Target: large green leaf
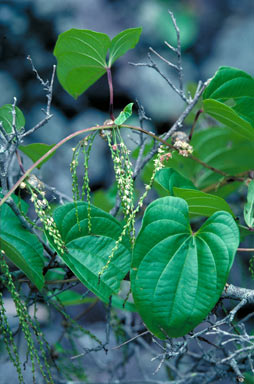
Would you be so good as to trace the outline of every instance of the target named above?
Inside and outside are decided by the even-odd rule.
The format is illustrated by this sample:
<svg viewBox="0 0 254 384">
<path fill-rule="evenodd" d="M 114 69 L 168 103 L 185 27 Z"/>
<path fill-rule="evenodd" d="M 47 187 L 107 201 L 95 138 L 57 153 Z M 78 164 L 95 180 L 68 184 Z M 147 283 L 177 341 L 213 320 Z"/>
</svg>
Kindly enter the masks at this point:
<svg viewBox="0 0 254 384">
<path fill-rule="evenodd" d="M 230 207 L 225 200 L 218 196 L 210 194 L 197 190 L 193 183 L 189 180 L 185 178 L 177 172 L 170 168 L 164 168 L 157 173 L 155 180 L 171 195 L 182 198 L 186 201 L 189 207 L 189 213 L 192 215 L 210 216 L 215 212 L 223 210 L 228 212 L 234 216 L 234 215 Z"/>
<path fill-rule="evenodd" d="M 249 183 L 248 187 L 247 202 L 244 207 L 244 218 L 246 223 L 248 227 L 253 228 L 254 224 L 254 180 L 253 180 Z"/>
<path fill-rule="evenodd" d="M 167 336 L 176 337 L 185 335 L 197 326 L 209 313 L 217 302 L 225 285 L 239 242 L 239 230 L 231 215 L 225 211 L 217 212 L 208 219 L 197 232 L 193 233 L 189 223 L 187 203 L 182 199 L 174 197 L 165 197 L 154 201 L 147 208 L 144 215 L 141 229 L 137 238 L 133 254 L 131 277 L 132 291 L 136 307 L 147 327 L 157 336 L 163 339 Z"/>
<path fill-rule="evenodd" d="M 77 209 L 74 203 L 67 204 L 57 208 L 54 212 L 54 218 L 63 240 L 66 244 L 67 250 L 63 255 L 60 255 L 63 260 L 84 285 L 89 289 L 103 301 L 108 302 L 109 297 L 113 294 L 118 292 L 120 287 L 120 283 L 129 271 L 131 259 L 130 246 L 130 242 L 128 238 L 123 238 L 109 266 L 102 275 L 99 282 L 98 277 L 99 273 L 106 264 L 117 241 L 122 232 L 122 226 L 114 217 L 98 208 L 91 206 L 91 215 L 92 233 L 88 234 L 88 207 L 86 202 L 77 202 Z M 53 244 L 53 242 L 48 233 L 47 235 Z M 77 214 L 79 219 L 79 225 L 77 222 Z"/>
<path fill-rule="evenodd" d="M 44 284 L 44 277 L 42 273 L 44 265 L 43 248 L 37 237 L 29 232 L 21 225 L 20 221 L 7 204 L 4 204 L 0 209 L 0 219 L 1 223 L 0 240 L 0 248 L 5 251 L 7 256 L 16 266 L 22 270 L 25 274 L 38 289 L 41 290 Z"/>
<path fill-rule="evenodd" d="M 173 169 L 169 168 L 166 168 L 162 169 L 156 173 L 155 181 L 161 185 L 164 189 L 170 193 L 170 195 L 174 195 L 173 188 L 174 187 L 196 189 L 196 188 L 192 182 L 184 177 L 179 173 Z"/>
<path fill-rule="evenodd" d="M 13 133 L 12 122 L 13 124 L 13 115 L 12 117 L 13 106 L 10 104 L 6 104 L 0 108 L 0 122 L 2 122 L 3 127 L 8 134 Z M 25 119 L 23 114 L 21 110 L 17 107 L 15 107 L 16 115 L 15 125 L 17 130 L 18 131 L 25 126 Z"/>
<path fill-rule="evenodd" d="M 52 148 L 54 147 L 54 143 L 53 145 L 49 145 L 42 143 L 32 143 L 34 144 L 29 144 L 25 146 L 19 146 L 19 150 L 20 150 L 25 154 L 34 162 L 35 162 L 39 159 Z M 54 154 L 54 152 L 50 155 L 36 167 L 39 169 L 40 169 L 42 165 L 50 159 Z"/>
<path fill-rule="evenodd" d="M 217 120 L 221 123 L 230 128 L 234 131 L 234 133 L 251 140 L 254 140 L 254 129 L 250 123 L 246 120 L 239 116 L 239 115 L 234 109 L 223 103 L 216 100 L 211 99 L 203 100 L 203 107 L 204 111 Z M 253 101 L 254 103 L 254 98 Z"/>
<path fill-rule="evenodd" d="M 254 80 L 250 75 L 238 69 L 230 67 L 220 67 L 203 94 L 204 106 L 204 110 L 213 117 L 222 123 L 228 126 L 242 136 L 253 139 L 254 135 L 254 115 L 252 106 L 254 102 Z"/>
<path fill-rule="evenodd" d="M 246 96 L 254 97 L 254 79 L 250 75 L 245 72 L 233 67 L 229 67 L 223 66 L 218 69 L 214 76 L 205 90 L 203 94 L 203 99 L 210 99 L 208 98 L 217 99 L 222 99 L 226 100 L 239 97 Z"/>
<path fill-rule="evenodd" d="M 114 62 L 120 57 L 126 53 L 129 50 L 135 47 L 139 40 L 141 32 L 142 32 L 142 28 L 138 27 L 140 28 L 133 28 L 127 29 L 121 32 L 113 38 L 111 44 L 110 48 L 108 66 L 111 67 Z"/>
<path fill-rule="evenodd" d="M 229 213 L 234 216 L 233 212 L 228 204 L 225 200 L 218 196 L 202 192 L 202 191 L 190 189 L 186 189 L 173 187 L 174 196 L 182 198 L 187 202 L 189 209 L 189 213 L 192 215 L 206 216 L 210 216 L 214 213 L 218 211 L 225 211 Z"/>
<path fill-rule="evenodd" d="M 76 98 L 101 77 L 106 71 L 106 56 L 108 49 L 110 46 L 110 39 L 106 34 L 94 32 L 95 31 L 72 29 L 59 35 L 54 51 L 54 54 L 57 59 L 57 76 L 63 88 L 75 98 Z"/>
<path fill-rule="evenodd" d="M 118 35 L 111 41 L 109 37 L 105 34 L 87 30 L 71 29 L 59 35 L 54 51 L 57 61 L 57 75 L 61 84 L 66 91 L 75 98 L 79 96 L 88 88 L 97 81 L 100 77 L 106 73 L 107 68 L 111 66 L 115 60 L 124 54 L 128 50 L 134 47 L 138 41 L 141 32 L 141 28 L 126 29 Z M 106 59 L 109 48 L 109 63 L 107 64 Z"/>
</svg>

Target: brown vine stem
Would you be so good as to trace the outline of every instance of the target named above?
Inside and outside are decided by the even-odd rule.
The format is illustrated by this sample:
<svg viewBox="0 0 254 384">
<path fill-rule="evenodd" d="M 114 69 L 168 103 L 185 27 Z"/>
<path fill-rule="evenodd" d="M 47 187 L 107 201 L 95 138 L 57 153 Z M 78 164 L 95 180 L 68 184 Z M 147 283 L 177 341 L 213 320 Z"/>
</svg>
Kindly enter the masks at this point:
<svg viewBox="0 0 254 384">
<path fill-rule="evenodd" d="M 191 155 L 188 157 L 197 162 L 206 168 L 207 168 L 213 171 L 214 172 L 219 174 L 228 178 L 231 176 L 226 173 L 218 169 L 208 165 L 208 164 L 203 162 L 203 161 L 192 155 Z"/>
<path fill-rule="evenodd" d="M 46 286 L 47 285 L 62 284 L 63 284 L 75 282 L 79 281 L 80 280 L 76 277 L 74 277 L 72 278 L 67 279 L 51 280 L 45 281 Z M 30 283 L 32 282 L 28 279 L 25 278 L 17 280 L 17 282 L 21 283 L 28 282 L 26 283 Z"/>
<path fill-rule="evenodd" d="M 20 178 L 16 183 L 9 191 L 0 201 L 0 206 L 2 206 L 16 189 L 17 189 L 21 182 L 25 180 L 35 168 L 39 165 L 53 153 L 64 144 L 75 137 L 80 135 L 86 133 L 98 130 L 114 129 L 115 125 L 101 125 L 103 126 L 98 125 L 80 130 L 73 133 L 63 139 L 59 142 L 46 153 L 31 166 Z M 124 124 L 120 127 L 126 128 L 144 133 L 156 140 L 160 142 L 171 149 L 175 149 L 172 145 L 165 140 L 157 136 L 153 133 L 145 130 L 139 127 Z M 211 170 L 224 176 L 228 177 L 230 176 L 220 170 L 210 166 L 199 159 L 191 155 L 190 158 L 197 162 L 203 166 Z"/>
<path fill-rule="evenodd" d="M 113 111 L 113 86 L 112 77 L 111 68 L 109 67 L 106 68 L 107 72 L 107 76 L 109 89 L 110 95 L 110 105 L 109 109 L 110 117 L 114 122 L 115 119 Z"/>
<path fill-rule="evenodd" d="M 215 182 L 217 183 L 212 184 L 209 186 L 201 190 L 204 192 L 209 192 L 215 190 L 217 189 L 215 188 L 221 187 L 226 184 L 230 182 L 242 182 L 247 178 L 243 176 L 245 176 L 248 175 L 249 171 L 246 171 L 224 179 L 225 180 L 219 181 Z"/>
<path fill-rule="evenodd" d="M 254 248 L 238 248 L 237 251 L 240 252 L 254 252 Z"/>
<path fill-rule="evenodd" d="M 194 131 L 195 128 L 198 120 L 200 116 L 204 111 L 201 109 L 199 109 L 196 114 L 191 130 L 189 136 L 189 141 L 191 141 Z"/>
</svg>

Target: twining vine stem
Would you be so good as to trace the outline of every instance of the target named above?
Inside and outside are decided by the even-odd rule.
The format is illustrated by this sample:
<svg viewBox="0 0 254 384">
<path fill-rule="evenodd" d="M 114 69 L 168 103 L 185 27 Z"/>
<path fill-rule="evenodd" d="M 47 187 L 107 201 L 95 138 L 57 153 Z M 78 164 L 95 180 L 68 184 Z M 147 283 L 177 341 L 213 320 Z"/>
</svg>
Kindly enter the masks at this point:
<svg viewBox="0 0 254 384">
<path fill-rule="evenodd" d="M 109 89 L 110 95 L 110 105 L 109 109 L 110 117 L 114 122 L 115 118 L 113 112 L 113 86 L 112 77 L 111 68 L 109 67 L 107 67 L 107 76 Z"/>
<path fill-rule="evenodd" d="M 73 133 L 63 139 L 59 142 L 46 153 L 31 166 L 20 178 L 16 183 L 2 199 L 0 202 L 0 206 L 6 202 L 13 192 L 17 189 L 21 182 L 25 180 L 33 170 L 65 143 L 77 136 L 86 133 L 98 130 L 114 129 L 117 125 L 105 125 L 99 126 L 99 125 L 80 130 Z M 153 133 L 145 130 L 139 127 L 124 124 L 120 127 L 126 128 L 144 133 L 168 147 L 175 150 L 174 146 L 167 142 L 166 140 L 159 137 Z M 189 157 L 193 160 L 199 162 L 203 166 L 209 169 L 226 177 L 230 176 L 229 175 L 220 170 L 210 166 L 194 156 L 190 155 Z"/>
</svg>

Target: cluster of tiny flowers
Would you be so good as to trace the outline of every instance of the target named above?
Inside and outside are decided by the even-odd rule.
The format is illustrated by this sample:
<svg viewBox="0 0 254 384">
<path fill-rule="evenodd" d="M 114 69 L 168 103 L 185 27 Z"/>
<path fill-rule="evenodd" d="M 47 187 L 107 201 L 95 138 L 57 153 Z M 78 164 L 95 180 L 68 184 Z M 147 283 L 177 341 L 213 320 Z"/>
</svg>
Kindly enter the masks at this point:
<svg viewBox="0 0 254 384">
<path fill-rule="evenodd" d="M 30 187 L 31 199 L 29 199 L 33 202 L 35 210 L 39 218 L 43 224 L 44 228 L 49 234 L 52 238 L 54 242 L 56 247 L 60 254 L 63 254 L 65 249 L 65 245 L 62 239 L 59 231 L 53 218 L 48 212 L 50 211 L 50 207 L 46 198 L 45 197 L 45 192 L 37 189 L 36 192 L 31 188 Z"/>
<path fill-rule="evenodd" d="M 133 211 L 133 195 L 134 191 L 133 184 L 133 177 L 132 179 L 133 174 L 132 167 L 131 163 L 129 159 L 129 155 L 130 151 L 129 151 L 126 146 L 122 141 L 118 144 L 111 144 L 109 139 L 109 146 L 111 150 L 114 165 L 115 175 L 119 193 L 121 198 L 123 209 L 124 215 L 127 216 Z"/>
<path fill-rule="evenodd" d="M 176 148 L 181 155 L 185 157 L 187 157 L 191 154 L 193 153 L 193 148 L 189 143 L 185 141 L 177 140 L 174 144 L 174 148 Z"/>
<path fill-rule="evenodd" d="M 163 168 L 164 166 L 164 162 L 167 161 L 172 158 L 172 153 L 170 152 L 168 152 L 168 148 L 166 146 L 162 145 L 161 145 L 158 150 L 158 155 L 157 157 L 154 161 L 154 165 L 156 170 L 156 172 Z"/>
</svg>

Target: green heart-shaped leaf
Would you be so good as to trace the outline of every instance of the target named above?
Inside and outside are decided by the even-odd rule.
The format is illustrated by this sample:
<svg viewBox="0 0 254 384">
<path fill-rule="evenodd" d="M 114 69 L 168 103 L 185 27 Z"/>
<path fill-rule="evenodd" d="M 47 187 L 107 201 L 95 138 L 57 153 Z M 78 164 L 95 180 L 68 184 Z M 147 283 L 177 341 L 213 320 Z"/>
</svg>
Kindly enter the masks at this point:
<svg viewBox="0 0 254 384">
<path fill-rule="evenodd" d="M 192 182 L 173 169 L 171 168 L 163 168 L 156 173 L 155 181 L 161 185 L 162 187 L 172 195 L 174 195 L 173 188 L 175 187 L 192 189 L 196 189 L 196 188 Z"/>
<path fill-rule="evenodd" d="M 81 282 L 104 302 L 108 302 L 110 296 L 119 291 L 121 279 L 122 281 L 130 269 L 131 256 L 130 249 L 130 242 L 128 238 L 124 238 L 120 244 L 111 261 L 109 266 L 102 275 L 99 282 L 98 277 L 99 273 L 106 264 L 117 241 L 122 232 L 122 226 L 114 217 L 102 210 L 92 206 L 90 211 L 92 228 L 92 234 L 88 233 L 88 205 L 84 202 L 77 202 L 77 209 L 74 203 L 67 204 L 57 208 L 54 212 L 54 218 L 63 240 L 67 248 L 67 252 L 60 256 Z M 47 235 L 53 247 L 55 245 L 47 232 Z M 80 224 L 77 223 L 77 216 L 78 216 Z"/>
<path fill-rule="evenodd" d="M 63 88 L 75 98 L 76 98 L 103 75 L 106 71 L 106 56 L 110 43 L 109 37 L 105 34 L 87 30 L 72 29 L 63 33 L 59 36 L 54 50 L 54 54 L 57 59 L 57 76 Z"/>
<path fill-rule="evenodd" d="M 135 47 L 140 37 L 141 28 L 132 28 L 121 32 L 111 40 L 106 34 L 88 30 L 71 29 L 59 35 L 54 51 L 57 61 L 57 75 L 61 84 L 66 91 L 75 98 L 79 96 L 88 88 L 97 81 L 116 60 L 130 49 Z M 106 61 L 108 51 L 109 49 L 109 62 Z"/>
<path fill-rule="evenodd" d="M 196 233 L 192 232 L 188 216 L 188 205 L 183 199 L 172 197 L 166 197 L 156 200 L 148 206 L 145 212 L 141 230 L 137 238 L 133 254 L 131 274 L 131 284 L 135 305 L 143 320 L 152 333 L 163 339 L 167 335 L 171 337 L 177 337 L 185 335 L 193 329 L 206 317 L 217 302 L 225 285 L 239 242 L 239 230 L 231 215 L 226 212 L 217 212 L 208 219 Z"/>
</svg>

